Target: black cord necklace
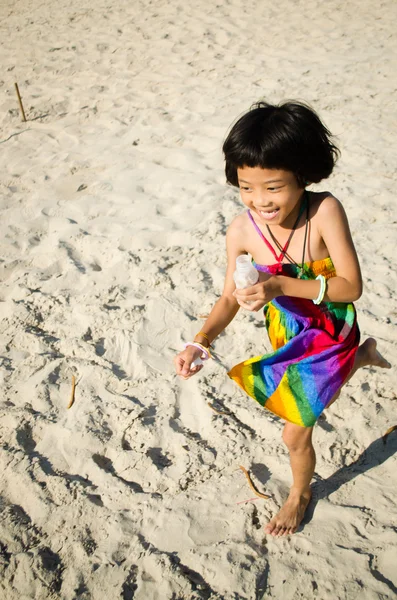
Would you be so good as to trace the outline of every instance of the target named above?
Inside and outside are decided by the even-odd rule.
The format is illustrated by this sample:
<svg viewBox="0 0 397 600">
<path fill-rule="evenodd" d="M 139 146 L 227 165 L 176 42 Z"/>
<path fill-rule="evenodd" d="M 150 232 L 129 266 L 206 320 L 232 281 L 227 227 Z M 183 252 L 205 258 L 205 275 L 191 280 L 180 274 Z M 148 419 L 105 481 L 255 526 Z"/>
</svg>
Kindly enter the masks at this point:
<svg viewBox="0 0 397 600">
<path fill-rule="evenodd" d="M 304 265 L 304 261 L 306 249 L 307 236 L 308 232 L 309 212 L 309 193 L 306 189 L 304 195 L 304 200 L 301 211 L 300 211 L 297 219 L 295 222 L 289 237 L 286 244 L 283 248 L 271 231 L 271 230 L 267 224 L 266 226 L 269 234 L 273 241 L 277 247 L 281 252 L 280 258 L 280 262 L 285 258 L 292 264 L 296 265 L 298 268 L 298 278 L 302 278 L 305 271 Z M 306 214 L 305 229 L 303 249 L 302 257 L 302 261 L 300 266 L 295 260 L 291 258 L 287 252 L 287 250 L 293 234 L 295 231 L 305 206 L 306 203 Z"/>
</svg>

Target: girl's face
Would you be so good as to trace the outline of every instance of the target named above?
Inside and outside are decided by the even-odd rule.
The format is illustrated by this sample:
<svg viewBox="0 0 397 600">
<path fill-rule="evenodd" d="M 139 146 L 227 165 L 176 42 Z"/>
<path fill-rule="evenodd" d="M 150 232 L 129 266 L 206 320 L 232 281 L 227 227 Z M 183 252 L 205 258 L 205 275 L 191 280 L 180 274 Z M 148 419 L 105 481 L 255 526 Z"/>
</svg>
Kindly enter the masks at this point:
<svg viewBox="0 0 397 600">
<path fill-rule="evenodd" d="M 298 214 L 301 200 L 304 189 L 298 185 L 296 178 L 293 172 L 280 169 L 263 169 L 259 167 L 245 167 L 237 169 L 237 173 L 242 201 L 255 215 L 257 222 L 271 226 L 279 226 L 291 229 Z"/>
</svg>

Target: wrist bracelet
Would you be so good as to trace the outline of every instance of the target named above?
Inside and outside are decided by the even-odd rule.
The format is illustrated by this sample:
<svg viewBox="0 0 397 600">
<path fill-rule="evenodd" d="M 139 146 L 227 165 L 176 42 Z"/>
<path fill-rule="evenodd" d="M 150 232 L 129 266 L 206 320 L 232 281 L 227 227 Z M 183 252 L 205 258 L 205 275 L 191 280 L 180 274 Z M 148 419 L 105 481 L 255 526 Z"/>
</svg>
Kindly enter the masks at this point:
<svg viewBox="0 0 397 600">
<path fill-rule="evenodd" d="M 318 295 L 316 299 L 313 299 L 313 303 L 318 306 L 323 300 L 326 292 L 327 282 L 325 276 L 321 274 L 316 277 L 317 278 L 315 279 L 320 281 L 320 290 Z"/>
<path fill-rule="evenodd" d="M 185 349 L 190 346 L 196 347 L 202 351 L 201 359 L 203 360 L 207 360 L 212 357 L 211 356 L 209 349 L 206 348 L 202 345 L 196 342 L 188 342 L 184 344 L 184 349 Z"/>
<path fill-rule="evenodd" d="M 205 338 L 208 343 L 208 347 L 211 347 L 211 343 L 209 337 L 205 332 L 201 331 L 199 331 L 195 336 L 196 338 L 199 334 L 200 335 Z"/>
</svg>

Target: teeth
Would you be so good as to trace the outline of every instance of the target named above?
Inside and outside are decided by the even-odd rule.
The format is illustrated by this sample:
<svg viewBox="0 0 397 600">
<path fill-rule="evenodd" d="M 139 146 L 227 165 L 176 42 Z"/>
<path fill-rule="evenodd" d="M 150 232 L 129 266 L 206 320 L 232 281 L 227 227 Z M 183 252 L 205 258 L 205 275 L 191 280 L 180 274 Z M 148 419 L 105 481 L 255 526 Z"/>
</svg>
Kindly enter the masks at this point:
<svg viewBox="0 0 397 600">
<path fill-rule="evenodd" d="M 271 211 L 268 211 L 257 209 L 258 213 L 262 216 L 263 219 L 268 220 L 268 221 L 272 219 L 278 214 L 279 210 L 279 208 L 277 208 Z"/>
</svg>

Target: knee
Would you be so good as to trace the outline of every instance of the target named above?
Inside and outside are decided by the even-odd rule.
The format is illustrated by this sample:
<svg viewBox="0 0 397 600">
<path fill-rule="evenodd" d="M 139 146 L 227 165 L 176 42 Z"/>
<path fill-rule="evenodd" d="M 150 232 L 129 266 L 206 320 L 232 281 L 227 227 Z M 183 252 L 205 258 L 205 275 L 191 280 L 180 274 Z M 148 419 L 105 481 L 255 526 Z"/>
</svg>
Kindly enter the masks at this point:
<svg viewBox="0 0 397 600">
<path fill-rule="evenodd" d="M 285 427 L 282 436 L 283 441 L 287 447 L 290 453 L 294 453 L 303 452 L 309 450 L 313 448 L 312 443 L 312 432 L 306 428 L 299 427 L 299 430 L 291 430 L 287 427 Z"/>
</svg>

